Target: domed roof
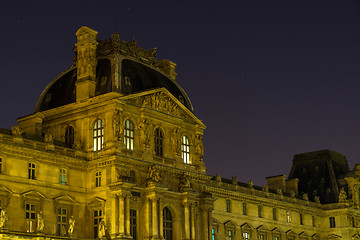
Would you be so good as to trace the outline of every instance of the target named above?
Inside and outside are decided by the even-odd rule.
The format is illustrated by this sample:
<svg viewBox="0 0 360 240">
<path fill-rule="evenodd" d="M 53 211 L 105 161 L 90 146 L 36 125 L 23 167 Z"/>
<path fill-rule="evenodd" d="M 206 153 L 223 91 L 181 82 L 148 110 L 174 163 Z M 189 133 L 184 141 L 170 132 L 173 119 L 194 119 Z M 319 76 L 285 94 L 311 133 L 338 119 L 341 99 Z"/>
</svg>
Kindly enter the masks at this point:
<svg viewBox="0 0 360 240">
<path fill-rule="evenodd" d="M 189 98 L 177 82 L 164 74 L 157 68 L 149 64 L 142 63 L 135 58 L 122 56 L 118 62 L 111 62 L 114 58 L 110 56 L 101 56 L 104 46 L 108 47 L 109 41 L 99 42 L 99 46 L 97 56 L 103 57 L 97 60 L 95 96 L 111 92 L 118 92 L 127 95 L 152 89 L 161 88 L 165 88 L 187 108 L 193 112 L 193 108 Z M 39 98 L 35 110 L 35 112 L 43 111 L 72 103 L 76 101 L 76 94 L 75 83 L 77 80 L 77 67 L 73 67 L 61 74 L 47 86 Z M 121 74 L 120 79 L 115 79 L 112 73 L 113 73 L 112 66 L 117 68 L 120 64 Z M 120 82 L 120 87 L 114 84 Z"/>
</svg>

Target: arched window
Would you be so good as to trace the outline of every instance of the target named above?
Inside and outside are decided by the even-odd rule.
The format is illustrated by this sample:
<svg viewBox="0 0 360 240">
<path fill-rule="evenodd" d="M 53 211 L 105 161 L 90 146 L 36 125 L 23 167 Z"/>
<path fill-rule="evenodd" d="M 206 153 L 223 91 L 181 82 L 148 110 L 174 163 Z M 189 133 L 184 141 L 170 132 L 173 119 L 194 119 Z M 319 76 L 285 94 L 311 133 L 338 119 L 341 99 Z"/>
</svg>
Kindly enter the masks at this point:
<svg viewBox="0 0 360 240">
<path fill-rule="evenodd" d="M 97 119 L 94 124 L 93 132 L 94 150 L 94 151 L 98 151 L 102 149 L 103 147 L 104 133 L 104 129 L 103 122 L 101 119 Z"/>
<path fill-rule="evenodd" d="M 65 133 L 65 143 L 67 147 L 72 148 L 74 143 L 74 128 L 72 126 L 68 126 L 67 128 L 66 126 Z"/>
<path fill-rule="evenodd" d="M 125 122 L 124 131 L 124 141 L 126 149 L 133 151 L 134 139 L 134 128 L 133 124 L 130 120 L 126 120 Z"/>
<path fill-rule="evenodd" d="M 172 240 L 173 238 L 173 225 L 172 216 L 170 211 L 166 206 L 163 210 L 163 236 L 165 240 Z"/>
<path fill-rule="evenodd" d="M 158 127 L 155 131 L 154 139 L 155 145 L 155 155 L 161 157 L 163 156 L 163 134 L 162 132 Z"/>
<path fill-rule="evenodd" d="M 189 164 L 190 162 L 190 146 L 188 138 L 186 136 L 182 136 L 181 145 L 181 150 L 182 158 L 184 162 L 184 163 Z"/>
</svg>

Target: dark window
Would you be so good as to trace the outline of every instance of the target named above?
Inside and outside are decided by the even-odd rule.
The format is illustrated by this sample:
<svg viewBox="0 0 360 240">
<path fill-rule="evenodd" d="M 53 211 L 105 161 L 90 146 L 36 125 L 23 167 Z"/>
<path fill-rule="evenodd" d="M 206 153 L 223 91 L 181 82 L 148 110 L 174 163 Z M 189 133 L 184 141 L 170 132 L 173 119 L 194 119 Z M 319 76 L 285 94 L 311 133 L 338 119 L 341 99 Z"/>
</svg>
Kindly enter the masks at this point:
<svg viewBox="0 0 360 240">
<path fill-rule="evenodd" d="M 335 222 L 335 217 L 330 217 L 329 220 L 330 224 L 330 228 L 335 228 L 336 227 Z"/>
<path fill-rule="evenodd" d="M 102 219 L 102 210 L 95 210 L 94 213 L 93 224 L 94 222 L 94 238 L 98 238 L 98 230 L 100 222 Z"/>
<path fill-rule="evenodd" d="M 93 133 L 93 150 L 95 151 L 99 151 L 103 148 L 104 136 L 104 129 L 103 122 L 101 119 L 97 119 L 94 124 Z"/>
<path fill-rule="evenodd" d="M 2 169 L 3 165 L 2 158 L 0 158 L 0 174 L 2 174 L 3 173 Z"/>
<path fill-rule="evenodd" d="M 158 127 L 155 131 L 154 141 L 155 143 L 155 155 L 161 157 L 163 156 L 163 134 L 162 132 Z"/>
<path fill-rule="evenodd" d="M 276 208 L 273 208 L 273 220 L 277 220 L 277 213 Z"/>
<path fill-rule="evenodd" d="M 58 208 L 57 217 L 57 234 L 62 236 L 66 234 L 67 228 L 67 209 L 65 208 Z"/>
<path fill-rule="evenodd" d="M 133 209 L 130 209 L 130 235 L 132 236 L 133 240 L 136 240 L 137 238 L 137 211 Z"/>
<path fill-rule="evenodd" d="M 126 120 L 125 122 L 124 131 L 124 141 L 126 149 L 127 149 L 132 151 L 134 148 L 134 128 L 133 124 L 130 120 Z"/>
<path fill-rule="evenodd" d="M 244 201 L 243 206 L 243 215 L 246 215 L 247 213 L 246 204 Z"/>
<path fill-rule="evenodd" d="M 230 200 L 228 199 L 226 199 L 226 211 L 229 212 L 231 211 L 230 204 Z"/>
<path fill-rule="evenodd" d="M 101 172 L 99 171 L 100 172 L 96 172 L 95 175 L 95 187 L 100 187 L 101 185 Z"/>
<path fill-rule="evenodd" d="M 135 171 L 133 170 L 131 170 L 130 173 L 129 181 L 135 183 L 136 180 L 135 175 Z"/>
<path fill-rule="evenodd" d="M 258 205 L 258 217 L 261 218 L 262 218 L 262 206 L 260 205 Z"/>
<path fill-rule="evenodd" d="M 315 224 L 315 218 L 316 217 L 312 216 L 312 223 L 313 227 L 317 226 Z"/>
<path fill-rule="evenodd" d="M 28 178 L 31 179 L 35 179 L 35 164 L 33 163 L 29 163 L 28 166 Z"/>
<path fill-rule="evenodd" d="M 172 216 L 170 211 L 166 206 L 163 210 L 163 236 L 165 240 L 172 240 L 173 238 L 173 227 Z"/>
<path fill-rule="evenodd" d="M 68 126 L 65 130 L 65 143 L 67 147 L 72 148 L 74 143 L 74 128 L 72 126 Z"/>
<path fill-rule="evenodd" d="M 26 224 L 27 232 L 31 232 L 29 233 L 35 232 L 36 228 L 36 206 L 33 204 L 27 204 L 29 203 L 25 204 L 25 210 L 26 220 Z"/>
<path fill-rule="evenodd" d="M 303 215 L 304 214 L 300 213 L 300 224 L 303 225 Z"/>
</svg>

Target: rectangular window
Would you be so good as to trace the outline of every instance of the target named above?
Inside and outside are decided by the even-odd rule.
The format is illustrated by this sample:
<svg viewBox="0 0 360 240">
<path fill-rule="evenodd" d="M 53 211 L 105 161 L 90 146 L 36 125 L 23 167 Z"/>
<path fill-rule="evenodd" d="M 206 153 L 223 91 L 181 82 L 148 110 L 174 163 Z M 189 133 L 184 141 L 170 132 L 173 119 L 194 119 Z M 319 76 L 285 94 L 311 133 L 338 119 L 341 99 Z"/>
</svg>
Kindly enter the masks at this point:
<svg viewBox="0 0 360 240">
<path fill-rule="evenodd" d="M 335 217 L 330 217 L 329 220 L 330 224 L 330 228 L 335 228 L 336 227 L 335 222 Z"/>
<path fill-rule="evenodd" d="M 279 236 L 274 236 L 273 240 L 279 240 Z"/>
<path fill-rule="evenodd" d="M 260 240 L 264 240 L 264 234 L 259 234 L 258 239 Z"/>
<path fill-rule="evenodd" d="M 67 231 L 67 209 L 65 208 L 58 208 L 57 217 L 57 233 L 59 236 L 63 236 L 66 235 Z"/>
<path fill-rule="evenodd" d="M 131 235 L 133 240 L 137 240 L 137 211 L 133 209 L 130 209 L 130 235 Z"/>
<path fill-rule="evenodd" d="M 31 233 L 35 232 L 36 228 L 36 206 L 33 204 L 26 203 L 25 206 L 25 210 L 26 224 L 27 232 Z"/>
<path fill-rule="evenodd" d="M 304 214 L 300 213 L 300 224 L 303 225 L 303 215 Z"/>
<path fill-rule="evenodd" d="M 243 240 L 249 240 L 250 238 L 250 234 L 246 232 L 243 232 Z"/>
<path fill-rule="evenodd" d="M 355 218 L 353 217 L 351 217 L 351 223 L 352 227 L 355 227 L 356 223 L 355 225 Z"/>
<path fill-rule="evenodd" d="M 28 166 L 28 178 L 31 179 L 35 179 L 35 164 L 33 163 L 29 163 Z"/>
<path fill-rule="evenodd" d="M 260 205 L 258 205 L 258 217 L 261 218 L 262 218 L 262 206 Z"/>
<path fill-rule="evenodd" d="M 273 220 L 277 220 L 277 212 L 276 208 L 273 208 Z"/>
<path fill-rule="evenodd" d="M 98 238 L 98 230 L 100 222 L 102 219 L 102 210 L 96 210 L 95 209 L 93 218 L 94 234 L 94 238 Z"/>
<path fill-rule="evenodd" d="M 232 235 L 232 230 L 228 230 L 226 231 L 228 239 L 231 240 L 232 240 L 233 234 Z"/>
<path fill-rule="evenodd" d="M 95 175 L 95 185 L 96 187 L 100 187 L 101 185 L 101 172 L 99 171 L 100 172 L 96 172 Z"/>
<path fill-rule="evenodd" d="M 230 204 L 230 200 L 228 199 L 226 199 L 226 211 L 229 212 L 231 211 Z"/>
<path fill-rule="evenodd" d="M 63 185 L 66 185 L 66 176 L 67 172 L 66 174 L 66 169 L 60 169 L 59 178 L 59 183 Z"/>
<path fill-rule="evenodd" d="M 243 206 L 243 215 L 246 215 L 247 213 L 246 207 L 246 203 L 244 201 Z"/>
<path fill-rule="evenodd" d="M 315 218 L 316 217 L 312 216 L 312 223 L 313 227 L 317 226 L 315 224 Z"/>
<path fill-rule="evenodd" d="M 212 228 L 211 233 L 211 240 L 216 240 L 215 229 L 216 228 Z"/>
</svg>

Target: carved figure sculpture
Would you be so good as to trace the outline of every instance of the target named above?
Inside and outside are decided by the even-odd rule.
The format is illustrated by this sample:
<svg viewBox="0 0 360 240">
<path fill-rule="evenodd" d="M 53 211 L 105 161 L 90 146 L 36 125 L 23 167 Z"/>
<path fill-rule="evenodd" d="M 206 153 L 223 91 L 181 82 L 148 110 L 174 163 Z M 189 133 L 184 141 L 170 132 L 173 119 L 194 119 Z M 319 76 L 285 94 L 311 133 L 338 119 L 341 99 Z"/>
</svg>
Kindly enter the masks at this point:
<svg viewBox="0 0 360 240">
<path fill-rule="evenodd" d="M 344 189 L 345 188 L 341 188 L 339 194 L 339 202 L 346 202 L 347 200 L 347 195 Z"/>
<path fill-rule="evenodd" d="M 250 180 L 248 183 L 248 187 L 251 188 L 253 188 L 253 180 Z"/>
<path fill-rule="evenodd" d="M 37 215 L 37 232 L 42 233 L 44 228 L 44 223 L 42 211 L 40 211 Z"/>
<path fill-rule="evenodd" d="M 69 219 L 69 224 L 68 233 L 70 237 L 73 233 L 75 225 L 75 220 L 73 216 L 72 215 Z"/>
<path fill-rule="evenodd" d="M 190 184 L 189 176 L 188 176 L 185 174 L 184 173 L 181 177 L 179 187 L 181 189 L 186 188 L 190 188 L 191 185 Z"/>
<path fill-rule="evenodd" d="M 6 223 L 8 219 L 8 217 L 7 213 L 5 209 L 1 209 L 0 218 L 0 228 L 4 228 Z"/>
<path fill-rule="evenodd" d="M 200 160 L 204 159 L 203 158 L 204 153 L 204 149 L 202 141 L 202 135 L 200 134 L 196 134 L 195 141 L 195 154 L 198 155 Z"/>
<path fill-rule="evenodd" d="M 177 128 L 176 127 L 173 131 L 173 132 L 170 139 L 172 148 L 172 152 L 179 156 L 180 154 L 180 146 L 179 142 L 180 140 L 179 133 L 179 129 Z"/>
<path fill-rule="evenodd" d="M 99 224 L 98 235 L 98 236 L 99 239 L 103 239 L 105 237 L 106 227 L 105 220 L 103 219 L 102 218 Z"/>
<path fill-rule="evenodd" d="M 51 134 L 47 133 L 46 133 L 44 137 L 44 142 L 46 143 L 53 144 L 54 140 L 53 141 L 53 136 Z"/>
<path fill-rule="evenodd" d="M 153 182 L 159 182 L 161 179 L 158 169 L 156 169 L 154 165 L 151 165 L 148 170 L 148 181 Z"/>
<path fill-rule="evenodd" d="M 115 140 L 120 141 L 122 140 L 121 135 L 122 134 L 121 125 L 120 112 L 117 108 L 115 111 L 114 109 L 113 120 L 113 128 L 114 136 Z"/>
<path fill-rule="evenodd" d="M 305 193 L 303 195 L 303 200 L 308 201 L 309 200 L 308 195 L 309 194 Z"/>
<path fill-rule="evenodd" d="M 21 128 L 17 125 L 15 126 L 13 126 L 11 130 L 13 135 L 19 137 L 21 136 L 22 132 Z"/>
<path fill-rule="evenodd" d="M 139 140 L 140 138 L 140 146 L 142 146 L 142 148 L 149 148 L 150 146 L 150 135 L 151 137 L 149 126 L 149 120 L 148 120 L 142 116 L 140 118 L 140 123 L 138 127 L 138 129 L 140 133 Z"/>
<path fill-rule="evenodd" d="M 262 190 L 265 192 L 269 192 L 269 189 L 267 184 L 265 184 L 264 186 L 263 184 Z"/>
</svg>

